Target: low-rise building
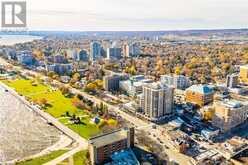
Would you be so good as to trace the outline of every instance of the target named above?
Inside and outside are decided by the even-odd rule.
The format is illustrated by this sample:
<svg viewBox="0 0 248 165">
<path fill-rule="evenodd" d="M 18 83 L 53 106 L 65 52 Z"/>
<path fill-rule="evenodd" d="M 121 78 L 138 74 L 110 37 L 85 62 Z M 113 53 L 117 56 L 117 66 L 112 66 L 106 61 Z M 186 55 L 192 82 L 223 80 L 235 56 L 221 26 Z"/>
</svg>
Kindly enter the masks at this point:
<svg viewBox="0 0 248 165">
<path fill-rule="evenodd" d="M 203 129 L 201 132 L 201 134 L 205 139 L 210 140 L 211 140 L 219 135 L 219 130 L 217 129 L 209 130 L 211 129 Z"/>
<path fill-rule="evenodd" d="M 72 72 L 73 68 L 72 64 L 68 63 L 69 64 L 47 64 L 46 67 L 46 71 L 50 72 L 54 72 L 60 75 L 63 75 L 68 74 Z"/>
<path fill-rule="evenodd" d="M 246 139 L 235 136 L 235 137 L 232 138 L 228 140 L 224 143 L 222 144 L 222 148 L 225 150 L 221 151 L 225 157 L 225 158 L 229 159 L 234 156 L 243 151 L 248 149 L 248 140 Z"/>
<path fill-rule="evenodd" d="M 187 88 L 185 94 L 185 98 L 186 102 L 188 102 L 197 105 L 201 107 L 209 103 L 213 102 L 214 94 L 214 90 L 206 85 L 192 85 L 191 87 Z"/>
<path fill-rule="evenodd" d="M 120 89 L 123 91 L 127 92 L 128 95 L 132 96 L 136 96 L 142 93 L 142 89 L 145 84 L 151 83 L 154 81 L 150 79 L 144 79 L 146 78 L 142 75 L 132 76 L 129 80 L 121 81 L 120 82 Z"/>
<path fill-rule="evenodd" d="M 248 110 L 248 102 L 243 102 L 235 100 L 226 100 L 222 101 L 216 101 L 214 104 L 214 108 L 215 112 L 212 121 L 212 123 L 215 127 L 220 128 L 221 131 L 224 132 L 228 131 L 233 128 L 241 124 L 246 120 L 247 120 Z"/>
<path fill-rule="evenodd" d="M 190 139 L 188 135 L 187 135 L 183 132 L 180 130 L 168 130 L 170 131 L 166 131 L 166 135 L 169 140 L 170 138 L 170 142 L 171 144 L 177 152 L 181 153 L 185 153 L 185 152 L 188 148 L 189 147 L 189 143 Z"/>
<path fill-rule="evenodd" d="M 111 161 L 111 157 L 114 153 L 134 147 L 134 128 L 122 128 L 124 129 L 117 130 L 110 133 L 105 134 L 94 137 L 89 140 L 89 149 L 90 157 L 92 165 L 102 164 L 107 163 L 110 159 Z"/>
<path fill-rule="evenodd" d="M 61 76 L 60 78 L 61 82 L 66 83 L 70 83 L 68 82 L 72 79 L 68 76 Z"/>
<path fill-rule="evenodd" d="M 161 82 L 167 84 L 165 85 L 171 86 L 177 89 L 181 89 L 183 90 L 189 87 L 191 83 L 191 82 L 188 77 L 181 75 L 162 75 L 160 79 Z"/>
<path fill-rule="evenodd" d="M 140 165 L 140 164 L 135 155 L 131 149 L 126 149 L 128 150 L 124 150 L 117 152 L 113 153 L 111 157 L 111 162 L 110 162 L 104 165 Z"/>
</svg>

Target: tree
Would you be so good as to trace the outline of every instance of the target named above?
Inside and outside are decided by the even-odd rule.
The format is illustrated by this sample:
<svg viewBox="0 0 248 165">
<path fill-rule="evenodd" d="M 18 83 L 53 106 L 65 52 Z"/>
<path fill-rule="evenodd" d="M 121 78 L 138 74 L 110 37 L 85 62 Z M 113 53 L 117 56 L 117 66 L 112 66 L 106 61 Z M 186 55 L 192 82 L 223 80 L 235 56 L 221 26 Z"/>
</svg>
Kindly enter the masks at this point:
<svg viewBox="0 0 248 165">
<path fill-rule="evenodd" d="M 39 98 L 38 104 L 45 107 L 48 103 L 47 99 L 43 98 L 41 98 L 40 100 Z"/>
<path fill-rule="evenodd" d="M 86 85 L 85 90 L 87 92 L 93 92 L 97 89 L 97 85 L 94 83 L 90 83 Z"/>
<path fill-rule="evenodd" d="M 80 75 L 79 73 L 74 73 L 73 78 L 75 81 L 79 81 L 81 76 Z"/>
<path fill-rule="evenodd" d="M 98 79 L 95 81 L 95 85 L 96 84 L 98 89 L 102 89 L 103 87 L 103 81 Z"/>
<path fill-rule="evenodd" d="M 70 111 L 66 111 L 66 116 L 69 117 L 71 116 L 69 112 Z"/>
<path fill-rule="evenodd" d="M 175 67 L 175 74 L 178 75 L 181 73 L 181 68 L 179 67 Z"/>
<path fill-rule="evenodd" d="M 69 94 L 69 88 L 65 86 L 61 86 L 59 89 L 63 95 Z"/>
<path fill-rule="evenodd" d="M 83 100 L 85 98 L 81 95 L 79 94 L 78 93 L 76 97 L 80 100 Z"/>
<path fill-rule="evenodd" d="M 76 115 L 74 113 L 72 116 L 72 120 L 76 120 Z"/>
<path fill-rule="evenodd" d="M 53 78 L 53 77 L 55 74 L 55 72 L 49 71 L 47 75 L 49 76 L 47 77 Z"/>
<path fill-rule="evenodd" d="M 84 103 L 76 98 L 75 97 L 72 101 L 72 104 L 76 107 L 80 109 L 84 109 L 85 107 Z"/>
</svg>

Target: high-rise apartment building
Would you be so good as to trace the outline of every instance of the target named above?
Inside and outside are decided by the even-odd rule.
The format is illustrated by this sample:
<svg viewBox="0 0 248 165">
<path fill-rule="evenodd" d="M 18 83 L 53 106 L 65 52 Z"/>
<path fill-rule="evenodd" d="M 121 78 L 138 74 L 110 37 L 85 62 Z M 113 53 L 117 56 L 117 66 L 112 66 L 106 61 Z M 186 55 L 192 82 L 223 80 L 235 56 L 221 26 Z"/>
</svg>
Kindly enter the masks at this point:
<svg viewBox="0 0 248 165">
<path fill-rule="evenodd" d="M 226 86 L 229 88 L 234 88 L 238 86 L 239 82 L 239 76 L 236 74 L 230 74 L 232 75 L 228 75 L 226 81 Z"/>
<path fill-rule="evenodd" d="M 81 61 L 87 62 L 89 59 L 87 51 L 83 50 L 81 50 L 78 55 L 78 60 Z"/>
<path fill-rule="evenodd" d="M 162 119 L 167 115 L 172 114 L 173 112 L 173 98 L 174 92 L 173 88 L 171 88 L 161 83 L 151 83 L 143 86 L 143 96 L 141 97 L 142 101 L 139 102 L 143 104 L 144 105 L 140 105 L 140 106 L 147 117 L 152 121 L 158 121 Z"/>
<path fill-rule="evenodd" d="M 139 47 L 138 43 L 133 43 L 129 45 L 129 56 L 133 57 L 139 55 L 140 53 L 140 45 Z"/>
<path fill-rule="evenodd" d="M 116 60 L 121 59 L 121 48 L 108 48 L 107 51 L 107 59 L 110 60 Z"/>
<path fill-rule="evenodd" d="M 91 61 L 95 61 L 100 58 L 101 58 L 101 52 L 102 48 L 100 43 L 98 42 L 92 42 L 90 45 L 90 59 Z"/>
<path fill-rule="evenodd" d="M 120 77 L 116 75 L 106 75 L 108 76 L 104 76 L 103 81 L 103 86 L 106 91 L 114 91 L 119 90 L 119 87 Z"/>
<path fill-rule="evenodd" d="M 129 49 L 129 45 L 128 44 L 124 44 L 122 47 L 122 51 L 123 57 L 129 57 L 130 55 Z"/>
</svg>

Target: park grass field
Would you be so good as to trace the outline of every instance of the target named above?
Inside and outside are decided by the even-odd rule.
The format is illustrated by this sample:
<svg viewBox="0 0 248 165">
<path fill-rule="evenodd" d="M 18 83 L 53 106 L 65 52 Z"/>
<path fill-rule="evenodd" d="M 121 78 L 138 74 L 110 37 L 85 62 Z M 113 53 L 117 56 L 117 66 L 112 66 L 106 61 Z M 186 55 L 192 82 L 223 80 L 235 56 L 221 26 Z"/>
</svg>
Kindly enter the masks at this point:
<svg viewBox="0 0 248 165">
<path fill-rule="evenodd" d="M 77 113 L 77 108 L 73 106 L 71 102 L 71 98 L 67 98 L 58 90 L 54 90 L 48 86 L 37 83 L 34 87 L 31 80 L 26 80 L 22 79 L 20 80 L 8 81 L 4 81 L 7 85 L 13 88 L 20 94 L 29 98 L 33 101 L 35 101 L 39 99 L 44 98 L 47 100 L 49 105 L 52 105 L 46 107 L 45 111 L 52 115 L 52 116 L 56 118 L 60 117 L 66 113 L 66 111 L 70 112 L 71 113 Z"/>
<path fill-rule="evenodd" d="M 61 122 L 68 127 L 81 136 L 86 139 L 88 139 L 93 136 L 98 135 L 96 134 L 100 133 L 100 129 L 94 124 L 90 123 L 90 122 L 89 118 L 87 118 L 81 119 L 82 124 L 73 124 L 69 123 L 69 119 L 63 118 L 59 120 Z"/>
<path fill-rule="evenodd" d="M 87 151 L 85 150 L 83 151 L 81 151 L 73 155 L 74 165 L 83 165 L 87 159 Z"/>
<path fill-rule="evenodd" d="M 66 150 L 57 150 L 59 151 L 54 151 L 51 153 L 50 154 L 39 157 L 32 159 L 22 162 L 15 164 L 18 165 L 39 165 L 49 162 L 49 161 L 54 159 L 59 156 L 60 156 L 68 151 Z M 81 159 L 83 159 L 82 157 Z"/>
<path fill-rule="evenodd" d="M 48 86 L 36 82 L 36 85 L 32 85 L 33 81 L 32 80 L 18 79 L 16 80 L 7 80 L 1 81 L 4 83 L 12 88 L 13 88 L 20 94 L 24 96 L 25 96 L 33 101 L 35 101 L 39 99 L 44 98 L 46 99 L 49 106 L 46 106 L 44 110 L 45 111 L 54 117 L 59 119 L 60 123 L 61 122 L 74 131 L 84 138 L 88 139 L 92 136 L 96 135 L 101 132 L 99 128 L 94 124 L 90 124 L 90 117 L 86 117 L 82 119 L 83 124 L 68 124 L 69 120 L 69 119 L 63 117 L 67 111 L 71 114 L 80 115 L 85 115 L 86 113 L 82 110 L 77 109 L 76 107 L 72 105 L 72 98 L 68 98 L 63 95 L 59 90 L 55 90 Z"/>
</svg>

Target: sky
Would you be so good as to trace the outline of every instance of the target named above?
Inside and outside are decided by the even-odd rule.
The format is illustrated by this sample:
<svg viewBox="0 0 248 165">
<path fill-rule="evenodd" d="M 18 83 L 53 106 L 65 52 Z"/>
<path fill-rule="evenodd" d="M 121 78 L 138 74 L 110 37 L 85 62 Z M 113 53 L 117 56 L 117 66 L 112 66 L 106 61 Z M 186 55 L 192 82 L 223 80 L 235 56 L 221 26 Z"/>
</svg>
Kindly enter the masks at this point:
<svg viewBox="0 0 248 165">
<path fill-rule="evenodd" d="M 248 22 L 247 16 L 248 8 L 248 0 L 26 0 L 27 6 L 28 28 L 31 30 L 54 30 L 77 31 L 139 31 L 168 30 L 206 29 L 248 28 Z"/>
</svg>

